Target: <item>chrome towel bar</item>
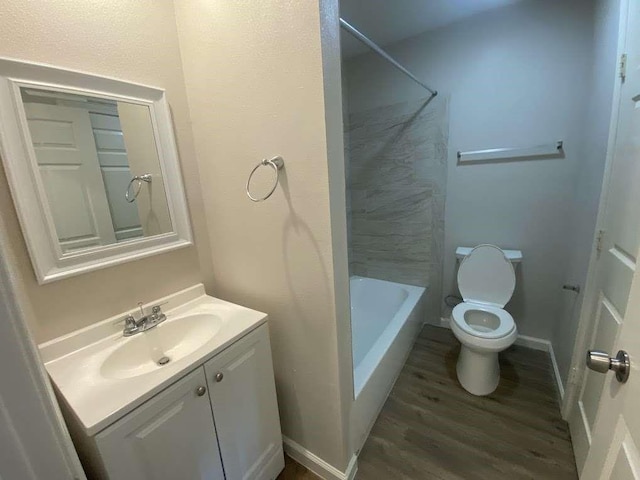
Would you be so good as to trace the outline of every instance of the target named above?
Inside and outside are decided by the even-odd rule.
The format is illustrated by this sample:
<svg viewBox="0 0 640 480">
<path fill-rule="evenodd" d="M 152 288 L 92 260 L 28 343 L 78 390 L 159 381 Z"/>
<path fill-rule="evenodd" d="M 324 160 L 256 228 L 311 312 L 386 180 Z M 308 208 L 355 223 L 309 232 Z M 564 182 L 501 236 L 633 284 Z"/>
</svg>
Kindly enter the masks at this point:
<svg viewBox="0 0 640 480">
<path fill-rule="evenodd" d="M 470 163 L 475 161 L 498 160 L 502 160 L 512 158 L 542 156 L 557 156 L 563 154 L 563 141 L 558 141 L 553 143 L 528 147 L 512 148 L 501 148 L 471 151 L 458 151 L 457 156 L 459 163 Z"/>
</svg>

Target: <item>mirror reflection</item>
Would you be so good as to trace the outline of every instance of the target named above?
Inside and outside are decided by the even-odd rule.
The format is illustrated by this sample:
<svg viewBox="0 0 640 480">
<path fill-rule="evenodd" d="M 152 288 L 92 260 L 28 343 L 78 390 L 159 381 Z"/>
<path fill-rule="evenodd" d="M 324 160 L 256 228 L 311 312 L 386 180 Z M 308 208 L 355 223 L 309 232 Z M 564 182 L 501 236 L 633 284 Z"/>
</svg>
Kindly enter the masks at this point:
<svg viewBox="0 0 640 480">
<path fill-rule="evenodd" d="M 49 90 L 21 87 L 21 95 L 41 181 L 62 252 L 68 254 L 78 250 L 171 232 L 172 227 L 149 106 L 112 100 L 95 96 L 78 95 Z"/>
</svg>

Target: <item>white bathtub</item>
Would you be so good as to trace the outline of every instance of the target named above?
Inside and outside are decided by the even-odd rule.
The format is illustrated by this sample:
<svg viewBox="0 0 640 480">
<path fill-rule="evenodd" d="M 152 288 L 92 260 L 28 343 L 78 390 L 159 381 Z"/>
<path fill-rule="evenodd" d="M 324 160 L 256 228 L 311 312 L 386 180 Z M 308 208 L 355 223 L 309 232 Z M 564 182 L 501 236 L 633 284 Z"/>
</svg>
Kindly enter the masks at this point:
<svg viewBox="0 0 640 480">
<path fill-rule="evenodd" d="M 355 400 L 351 417 L 354 448 L 359 449 L 363 443 L 402 367 L 425 320 L 424 298 L 425 288 L 363 277 L 354 276 L 350 278 L 351 298 L 351 322 L 354 388 Z"/>
</svg>

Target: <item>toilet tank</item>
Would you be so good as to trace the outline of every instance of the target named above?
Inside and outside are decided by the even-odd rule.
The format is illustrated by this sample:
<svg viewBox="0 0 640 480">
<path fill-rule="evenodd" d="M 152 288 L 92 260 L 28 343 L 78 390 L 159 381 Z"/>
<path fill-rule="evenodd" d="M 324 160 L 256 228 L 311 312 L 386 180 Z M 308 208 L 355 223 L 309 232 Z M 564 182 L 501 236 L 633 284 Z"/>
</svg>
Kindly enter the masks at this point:
<svg viewBox="0 0 640 480">
<path fill-rule="evenodd" d="M 514 266 L 514 267 L 522 261 L 522 252 L 519 250 L 508 250 L 502 249 L 506 256 Z M 455 251 L 457 262 L 461 262 L 475 247 L 457 247 L 456 252 Z"/>
</svg>

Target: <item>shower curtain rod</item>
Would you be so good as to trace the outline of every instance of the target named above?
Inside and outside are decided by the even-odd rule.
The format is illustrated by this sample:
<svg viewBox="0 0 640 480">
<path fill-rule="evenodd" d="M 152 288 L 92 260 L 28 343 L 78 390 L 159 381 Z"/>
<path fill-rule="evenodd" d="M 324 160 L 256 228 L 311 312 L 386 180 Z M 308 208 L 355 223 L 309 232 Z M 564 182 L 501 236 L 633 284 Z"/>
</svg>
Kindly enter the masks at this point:
<svg viewBox="0 0 640 480">
<path fill-rule="evenodd" d="M 430 92 L 432 97 L 436 96 L 438 92 L 432 89 L 420 80 L 408 70 L 388 54 L 380 47 L 370 39 L 342 18 L 340 18 L 340 26 L 358 40 L 366 45 L 379 55 L 390 63 L 396 68 L 421 86 Z"/>
</svg>

